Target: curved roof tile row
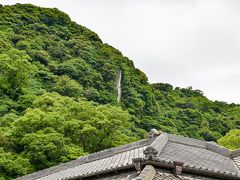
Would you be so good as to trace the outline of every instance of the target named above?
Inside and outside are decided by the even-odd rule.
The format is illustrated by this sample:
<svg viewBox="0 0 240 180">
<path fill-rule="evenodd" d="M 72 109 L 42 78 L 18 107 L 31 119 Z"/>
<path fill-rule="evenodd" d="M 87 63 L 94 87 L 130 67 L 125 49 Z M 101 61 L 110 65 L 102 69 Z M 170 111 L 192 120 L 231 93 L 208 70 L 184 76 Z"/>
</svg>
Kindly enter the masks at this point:
<svg viewBox="0 0 240 180">
<path fill-rule="evenodd" d="M 133 158 L 146 158 L 144 150 L 150 147 L 154 149 L 158 152 L 155 160 L 160 162 L 159 166 L 171 167 L 174 161 L 183 162 L 183 171 L 198 173 L 206 172 L 206 176 L 210 176 L 212 171 L 216 175 L 226 176 L 225 175 L 233 176 L 240 179 L 240 156 L 238 156 L 238 151 L 232 152 L 215 144 L 203 141 L 185 137 L 164 133 L 159 136 L 139 141 L 119 147 L 113 148 L 96 153 L 94 153 L 76 160 L 57 166 L 40 171 L 23 177 L 17 178 L 19 180 L 57 180 L 74 179 L 88 177 L 122 169 L 128 169 L 134 167 Z"/>
</svg>

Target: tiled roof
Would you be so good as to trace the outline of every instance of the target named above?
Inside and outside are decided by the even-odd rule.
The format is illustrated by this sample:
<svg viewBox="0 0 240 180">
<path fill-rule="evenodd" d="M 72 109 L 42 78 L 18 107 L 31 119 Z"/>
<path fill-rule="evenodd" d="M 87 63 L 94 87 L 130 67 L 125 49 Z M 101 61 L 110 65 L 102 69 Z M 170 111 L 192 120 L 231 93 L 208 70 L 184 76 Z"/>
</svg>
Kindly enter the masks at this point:
<svg viewBox="0 0 240 180">
<path fill-rule="evenodd" d="M 240 179 L 240 156 L 238 155 L 239 151 L 232 152 L 213 143 L 193 139 L 180 136 L 164 133 L 159 136 L 143 140 L 126 145 L 91 154 L 91 155 L 51 168 L 46 169 L 18 179 L 19 180 L 31 180 L 35 179 L 42 180 L 72 179 L 76 178 L 91 177 L 96 175 L 105 174 L 109 172 L 117 171 L 125 169 L 133 168 L 136 164 L 133 163 L 133 159 L 136 158 L 140 159 L 142 166 L 145 164 L 154 164 L 154 166 L 165 168 L 173 168 L 173 163 L 177 161 L 183 163 L 183 172 L 191 173 L 215 177 Z M 156 174 L 159 178 L 167 174 Z M 174 176 L 170 174 L 169 177 Z"/>
<path fill-rule="evenodd" d="M 138 177 L 134 178 L 134 180 L 216 180 L 215 178 L 211 178 L 202 176 L 194 175 L 183 173 L 180 174 L 182 175 L 173 175 L 171 171 L 164 169 L 166 170 L 156 168 L 150 165 L 146 165 L 148 166 L 145 166 L 141 173 L 140 173 Z M 151 172 L 154 172 L 153 176 L 145 176 L 143 175 L 149 174 L 153 175 L 152 174 Z M 128 179 L 123 179 L 126 180 Z"/>
<path fill-rule="evenodd" d="M 156 138 L 152 138 L 150 139 L 146 139 L 142 140 L 118 147 L 105 150 L 100 152 L 94 153 L 72 161 L 53 167 L 40 171 L 31 174 L 23 177 L 17 178 L 19 180 L 35 180 L 33 179 L 42 180 L 51 180 L 64 179 L 68 179 L 76 177 L 83 177 L 92 175 L 96 174 L 100 172 L 107 172 L 108 170 L 112 171 L 116 168 L 120 168 L 122 167 L 127 168 L 133 166 L 132 158 L 137 157 L 143 157 L 143 151 L 145 147 L 152 143 Z"/>
<path fill-rule="evenodd" d="M 176 177 L 172 174 L 162 173 L 157 173 L 154 178 L 153 180 L 179 180 L 181 179 Z"/>
<path fill-rule="evenodd" d="M 234 157 L 233 159 L 235 163 L 239 169 L 239 173 L 240 171 L 240 156 L 236 156 L 238 157 Z"/>
<path fill-rule="evenodd" d="M 60 179 L 64 179 L 81 177 L 98 174 L 100 172 L 106 172 L 109 170 L 114 170 L 118 168 L 130 166 L 133 164 L 132 159 L 133 158 L 138 157 L 143 155 L 143 151 L 145 147 L 146 146 L 127 151 L 121 153 L 115 154 L 112 156 L 102 159 L 93 161 L 67 169 L 60 172 L 57 172 L 41 178 L 38 179 L 41 180 Z"/>
<path fill-rule="evenodd" d="M 226 157 L 216 153 L 208 150 L 204 148 L 190 146 L 188 145 L 180 144 L 173 142 L 168 142 L 167 144 L 160 155 L 160 160 L 165 161 L 176 161 L 183 162 L 185 167 L 194 167 L 198 169 L 205 169 L 209 171 L 223 172 L 231 172 L 235 174 L 237 174 L 238 173 L 236 168 L 233 163 L 234 163 L 230 157 Z"/>
</svg>

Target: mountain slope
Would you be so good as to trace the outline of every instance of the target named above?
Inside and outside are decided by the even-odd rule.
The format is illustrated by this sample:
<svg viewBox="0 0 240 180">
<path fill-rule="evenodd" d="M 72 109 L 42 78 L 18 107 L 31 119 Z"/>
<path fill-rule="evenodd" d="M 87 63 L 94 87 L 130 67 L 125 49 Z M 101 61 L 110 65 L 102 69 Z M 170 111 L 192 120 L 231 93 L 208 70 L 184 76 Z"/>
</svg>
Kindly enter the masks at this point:
<svg viewBox="0 0 240 180">
<path fill-rule="evenodd" d="M 215 141 L 225 135 L 230 129 L 240 129 L 240 105 L 228 104 L 222 102 L 212 102 L 205 97 L 201 91 L 188 88 L 174 88 L 170 85 L 162 83 L 154 84 L 149 84 L 146 75 L 134 66 L 133 62 L 116 49 L 102 42 L 98 35 L 86 28 L 71 21 L 68 15 L 56 9 L 41 8 L 31 5 L 17 4 L 13 6 L 0 6 L 0 126 L 0 166 L 4 171 L 0 173 L 1 178 L 12 178 L 76 158 L 86 153 L 93 152 L 133 141 L 146 137 L 146 132 L 153 128 L 172 133 L 179 134 L 200 139 Z M 121 85 L 121 98 L 119 103 L 117 91 L 119 72 L 122 72 Z"/>
</svg>

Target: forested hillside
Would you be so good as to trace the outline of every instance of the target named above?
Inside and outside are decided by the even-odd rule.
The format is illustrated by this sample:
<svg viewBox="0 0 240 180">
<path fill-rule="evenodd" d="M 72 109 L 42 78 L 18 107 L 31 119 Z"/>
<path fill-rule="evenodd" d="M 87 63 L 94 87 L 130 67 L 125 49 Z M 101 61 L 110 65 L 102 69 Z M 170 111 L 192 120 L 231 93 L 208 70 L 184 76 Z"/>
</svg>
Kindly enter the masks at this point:
<svg viewBox="0 0 240 180">
<path fill-rule="evenodd" d="M 200 90 L 193 90 L 189 88 L 175 88 L 171 85 L 162 83 L 154 84 L 149 84 L 146 75 L 134 66 L 133 62 L 126 57 L 118 50 L 102 42 L 98 35 L 86 28 L 71 21 L 68 15 L 56 9 L 41 8 L 31 5 L 22 5 L 18 4 L 13 6 L 0 6 L 0 152 L 0 179 L 11 179 L 35 171 L 77 158 L 82 155 L 138 140 L 147 137 L 147 133 L 152 127 L 162 131 L 210 141 L 216 141 L 229 148 L 235 149 L 240 147 L 240 106 L 235 104 L 229 104 L 222 102 L 213 102 L 206 98 Z M 117 102 L 117 85 L 119 72 L 122 72 L 121 87 L 121 101 Z"/>
</svg>

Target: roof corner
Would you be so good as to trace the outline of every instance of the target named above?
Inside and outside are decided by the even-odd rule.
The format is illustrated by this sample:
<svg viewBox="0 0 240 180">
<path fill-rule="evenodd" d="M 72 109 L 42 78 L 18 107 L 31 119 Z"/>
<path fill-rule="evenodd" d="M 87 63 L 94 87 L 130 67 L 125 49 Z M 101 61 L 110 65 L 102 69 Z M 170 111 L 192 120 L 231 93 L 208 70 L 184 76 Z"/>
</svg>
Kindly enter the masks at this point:
<svg viewBox="0 0 240 180">
<path fill-rule="evenodd" d="M 230 152 L 231 157 L 234 158 L 239 156 L 240 158 L 240 148 L 238 149 L 237 149 L 233 151 Z"/>
<path fill-rule="evenodd" d="M 240 173 L 240 149 L 238 149 L 236 150 L 231 152 L 231 157 L 235 163 L 235 164 L 239 171 L 239 175 Z"/>
<path fill-rule="evenodd" d="M 230 157 L 231 156 L 231 152 L 230 150 L 219 145 L 213 142 L 207 142 L 207 150 L 209 150 L 224 156 Z"/>
</svg>

